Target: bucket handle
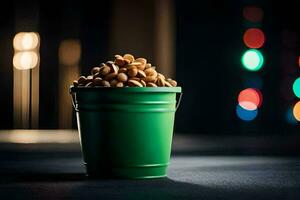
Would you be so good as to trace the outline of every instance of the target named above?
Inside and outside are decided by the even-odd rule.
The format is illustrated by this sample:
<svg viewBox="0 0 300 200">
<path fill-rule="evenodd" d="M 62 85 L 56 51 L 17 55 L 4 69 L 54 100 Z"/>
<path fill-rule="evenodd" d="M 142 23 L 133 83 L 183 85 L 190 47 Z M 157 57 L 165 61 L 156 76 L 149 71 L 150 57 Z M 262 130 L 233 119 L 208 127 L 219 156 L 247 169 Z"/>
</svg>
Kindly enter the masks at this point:
<svg viewBox="0 0 300 200">
<path fill-rule="evenodd" d="M 76 101 L 76 93 L 72 92 L 69 93 L 71 94 L 72 106 L 74 107 L 75 111 L 79 111 L 75 103 Z"/>
<path fill-rule="evenodd" d="M 179 95 L 178 101 L 176 103 L 176 112 L 181 102 L 182 98 L 183 92 L 180 92 Z"/>
</svg>

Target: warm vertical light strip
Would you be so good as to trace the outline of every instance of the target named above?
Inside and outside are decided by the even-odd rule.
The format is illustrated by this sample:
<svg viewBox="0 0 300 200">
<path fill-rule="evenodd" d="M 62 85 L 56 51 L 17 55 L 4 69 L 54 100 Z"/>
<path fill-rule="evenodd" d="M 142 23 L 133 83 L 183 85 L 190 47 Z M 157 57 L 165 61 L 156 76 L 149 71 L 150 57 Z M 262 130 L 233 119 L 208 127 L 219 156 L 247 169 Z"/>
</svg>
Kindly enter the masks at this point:
<svg viewBox="0 0 300 200">
<path fill-rule="evenodd" d="M 13 63 L 14 69 L 13 67 L 14 76 L 13 80 L 14 110 L 14 128 L 38 128 L 39 119 L 39 68 L 40 58 L 39 54 L 40 38 L 38 33 L 32 32 L 21 32 L 16 34 L 13 41 L 14 53 Z"/>
<path fill-rule="evenodd" d="M 39 127 L 39 92 L 40 86 L 39 88 L 40 74 L 40 62 L 41 64 L 40 56 L 40 52 L 39 52 L 41 41 L 40 37 L 38 33 L 36 33 L 38 41 L 36 49 L 38 57 L 38 62 L 36 67 L 31 70 L 32 75 L 31 80 L 31 128 L 36 129 L 40 128 Z"/>
<path fill-rule="evenodd" d="M 175 29 L 174 8 L 173 1 L 169 0 L 155 0 L 155 27 L 154 31 L 155 37 L 155 43 L 154 54 L 157 66 L 159 66 L 162 73 L 170 77 L 174 77 L 175 75 Z"/>
<path fill-rule="evenodd" d="M 39 81 L 40 63 L 39 61 L 36 67 L 32 69 L 31 86 L 31 124 L 31 128 L 36 129 L 39 127 Z"/>
<path fill-rule="evenodd" d="M 21 104 L 22 100 L 21 88 L 22 82 L 22 71 L 15 68 L 13 68 L 13 108 L 14 124 L 14 128 L 20 128 L 21 126 L 22 112 L 21 108 L 22 108 Z"/>
<path fill-rule="evenodd" d="M 72 115 L 73 111 L 72 107 L 71 100 L 68 90 L 73 81 L 79 76 L 79 63 L 81 55 L 81 44 L 79 40 L 73 39 L 67 39 L 60 43 L 58 55 L 59 55 L 59 93 L 59 111 L 58 115 L 59 121 L 59 128 L 72 128 Z"/>
<path fill-rule="evenodd" d="M 21 106 L 22 116 L 21 127 L 24 128 L 28 128 L 30 127 L 29 122 L 29 115 L 30 109 L 29 111 L 29 106 L 30 100 L 29 102 L 30 84 L 29 80 L 30 81 L 29 77 L 30 75 L 30 71 L 28 70 L 22 70 L 21 87 Z"/>
<path fill-rule="evenodd" d="M 109 53 L 110 55 L 130 53 L 138 57 L 143 56 L 147 58 L 152 64 L 158 66 L 161 70 L 161 66 L 158 65 L 154 58 L 155 49 L 154 51 L 154 36 L 156 31 L 154 25 L 154 5 L 155 1 L 151 1 L 131 0 L 130 3 L 128 1 L 112 0 L 112 7 L 110 13 L 111 17 L 109 41 Z M 129 10 L 134 11 L 129 14 L 128 13 Z"/>
</svg>

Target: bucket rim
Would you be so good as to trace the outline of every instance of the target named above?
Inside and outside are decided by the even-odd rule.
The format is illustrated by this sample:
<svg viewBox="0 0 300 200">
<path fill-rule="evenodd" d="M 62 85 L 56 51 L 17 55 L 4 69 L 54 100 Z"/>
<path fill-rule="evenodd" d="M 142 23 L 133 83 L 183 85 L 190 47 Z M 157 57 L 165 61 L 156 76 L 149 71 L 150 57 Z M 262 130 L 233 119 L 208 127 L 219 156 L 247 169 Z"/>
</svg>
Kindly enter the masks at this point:
<svg viewBox="0 0 300 200">
<path fill-rule="evenodd" d="M 182 88 L 180 87 L 124 87 L 120 88 L 104 87 L 78 87 L 70 86 L 69 91 L 70 93 L 79 92 L 85 92 L 106 91 L 125 92 L 133 92 L 137 93 L 152 92 L 161 92 L 176 93 L 180 93 L 182 92 Z"/>
</svg>

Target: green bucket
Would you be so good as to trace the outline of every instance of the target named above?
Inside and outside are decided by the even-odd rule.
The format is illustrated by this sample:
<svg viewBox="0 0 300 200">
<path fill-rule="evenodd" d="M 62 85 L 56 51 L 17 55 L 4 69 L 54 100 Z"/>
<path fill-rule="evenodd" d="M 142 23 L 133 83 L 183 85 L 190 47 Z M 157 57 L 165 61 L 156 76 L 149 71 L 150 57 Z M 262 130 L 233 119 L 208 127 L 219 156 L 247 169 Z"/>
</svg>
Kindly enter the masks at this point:
<svg viewBox="0 0 300 200">
<path fill-rule="evenodd" d="M 181 87 L 147 87 L 139 88 L 135 87 L 117 88 L 87 88 L 71 87 L 70 92 L 72 96 L 73 105 L 76 111 L 78 128 L 82 153 L 87 175 L 91 177 L 114 178 L 127 178 L 131 179 L 148 178 L 157 178 L 166 176 L 170 158 L 174 122 L 175 112 L 180 102 L 181 94 Z M 179 99 L 176 105 L 177 93 L 180 93 Z"/>
</svg>

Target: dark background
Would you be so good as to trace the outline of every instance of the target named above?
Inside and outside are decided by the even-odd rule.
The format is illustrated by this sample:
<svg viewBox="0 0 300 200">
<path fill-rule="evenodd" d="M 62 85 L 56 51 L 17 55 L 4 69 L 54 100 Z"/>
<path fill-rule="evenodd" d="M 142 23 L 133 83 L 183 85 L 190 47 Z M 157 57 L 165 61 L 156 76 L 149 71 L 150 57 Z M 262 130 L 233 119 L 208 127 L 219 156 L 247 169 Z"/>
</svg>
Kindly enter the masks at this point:
<svg viewBox="0 0 300 200">
<path fill-rule="evenodd" d="M 286 111 L 298 101 L 292 93 L 292 82 L 300 75 L 300 69 L 297 63 L 299 55 L 299 14 L 300 2 L 291 0 L 279 1 L 184 1 L 174 0 L 176 29 L 176 79 L 183 88 L 184 94 L 181 105 L 176 115 L 175 131 L 180 133 L 227 134 L 249 133 L 254 134 L 292 134 L 298 132 L 299 124 L 290 124 L 286 119 Z M 0 19 L 0 82 L 1 87 L 0 106 L 1 116 L 0 129 L 13 129 L 13 83 L 12 58 L 13 54 L 12 41 L 15 34 L 20 31 L 38 31 L 41 37 L 40 100 L 40 116 L 39 127 L 43 129 L 51 129 L 58 128 L 58 112 L 57 91 L 59 87 L 57 82 L 58 62 L 58 49 L 59 43 L 63 38 L 79 37 L 82 45 L 81 72 L 86 75 L 92 67 L 114 56 L 109 54 L 109 44 L 111 20 L 111 10 L 115 2 L 108 1 L 68 1 L 39 1 L 21 2 L 17 1 L 7 2 L 7 6 L 1 6 Z M 265 59 L 265 64 L 261 71 L 255 73 L 246 71 L 241 64 L 240 59 L 246 48 L 242 39 L 244 31 L 253 25 L 246 23 L 242 15 L 242 8 L 247 5 L 258 5 L 264 10 L 264 18 L 260 25 L 266 36 L 266 42 L 261 50 Z M 241 121 L 235 114 L 238 93 L 243 89 L 252 85 L 243 83 L 249 78 L 255 76 L 261 78 L 263 84 L 261 89 L 264 100 L 257 117 L 254 121 L 248 122 Z M 38 25 L 22 27 L 16 26 L 15 19 L 23 16 L 16 16 L 16 12 L 26 8 L 32 9 L 32 15 Z M 148 58 L 153 55 L 143 55 Z"/>
</svg>

